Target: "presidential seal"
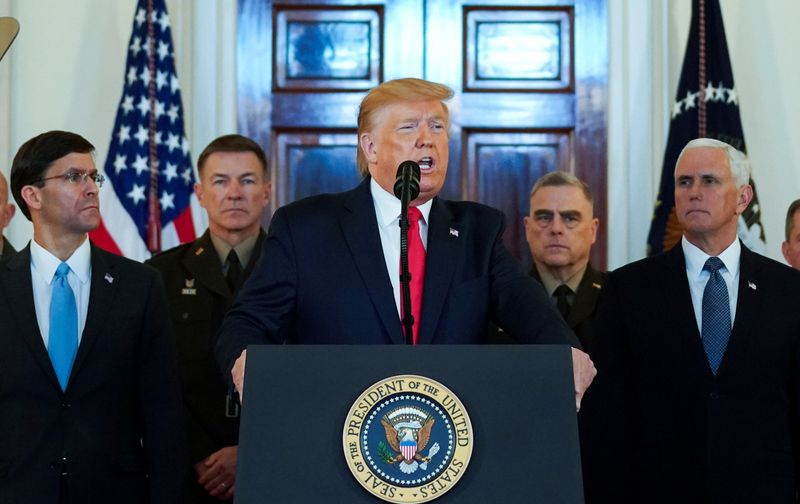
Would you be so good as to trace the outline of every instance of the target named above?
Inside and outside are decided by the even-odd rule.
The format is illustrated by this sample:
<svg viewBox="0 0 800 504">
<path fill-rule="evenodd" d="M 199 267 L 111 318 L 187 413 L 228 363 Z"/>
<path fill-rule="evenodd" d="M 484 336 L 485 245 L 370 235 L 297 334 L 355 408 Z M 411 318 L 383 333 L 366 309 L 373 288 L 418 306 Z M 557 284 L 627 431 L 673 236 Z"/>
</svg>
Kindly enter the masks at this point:
<svg viewBox="0 0 800 504">
<path fill-rule="evenodd" d="M 465 472 L 471 456 L 473 444 L 473 432 L 468 414 L 460 400 L 444 385 L 428 378 L 414 375 L 400 375 L 386 378 L 370 386 L 356 400 L 346 417 L 343 433 L 343 448 L 348 467 L 358 482 L 368 491 L 384 501 L 396 503 L 421 503 L 430 501 L 444 494 L 454 486 Z"/>
</svg>

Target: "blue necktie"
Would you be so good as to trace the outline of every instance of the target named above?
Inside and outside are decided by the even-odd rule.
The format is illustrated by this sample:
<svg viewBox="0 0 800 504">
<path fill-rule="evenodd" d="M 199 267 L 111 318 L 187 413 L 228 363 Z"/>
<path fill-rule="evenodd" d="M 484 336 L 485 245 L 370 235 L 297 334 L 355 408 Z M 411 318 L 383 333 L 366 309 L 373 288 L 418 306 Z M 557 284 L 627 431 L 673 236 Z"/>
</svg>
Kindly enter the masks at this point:
<svg viewBox="0 0 800 504">
<path fill-rule="evenodd" d="M 50 322 L 48 346 L 48 353 L 62 390 L 66 389 L 78 345 L 78 332 L 77 309 L 75 295 L 67 280 L 70 269 L 66 263 L 62 262 L 57 268 L 52 285 L 52 294 L 50 308 Z"/>
<path fill-rule="evenodd" d="M 710 272 L 710 277 L 705 287 L 702 302 L 702 339 L 708 361 L 712 371 L 716 375 L 718 369 L 725 352 L 730 337 L 731 327 L 730 308 L 728 290 L 724 280 L 719 270 L 725 266 L 718 257 L 710 257 L 706 262 L 703 269 Z"/>
</svg>

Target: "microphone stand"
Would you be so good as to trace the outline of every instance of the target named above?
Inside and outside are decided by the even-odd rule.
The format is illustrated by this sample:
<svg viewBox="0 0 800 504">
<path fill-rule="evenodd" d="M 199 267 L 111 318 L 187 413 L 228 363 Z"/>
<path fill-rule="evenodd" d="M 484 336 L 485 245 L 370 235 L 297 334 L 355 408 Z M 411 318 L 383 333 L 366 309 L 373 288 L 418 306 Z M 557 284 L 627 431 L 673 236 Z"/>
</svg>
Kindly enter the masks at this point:
<svg viewBox="0 0 800 504">
<path fill-rule="evenodd" d="M 410 201 L 410 192 L 406 183 L 404 188 L 401 192 L 401 213 L 399 225 L 400 227 L 400 245 L 401 269 L 400 276 L 402 303 L 402 321 L 406 344 L 413 345 L 413 332 L 414 318 L 412 313 L 411 302 L 410 287 L 411 275 L 409 271 L 408 258 L 408 234 L 409 228 L 408 213 L 408 209 Z"/>
</svg>

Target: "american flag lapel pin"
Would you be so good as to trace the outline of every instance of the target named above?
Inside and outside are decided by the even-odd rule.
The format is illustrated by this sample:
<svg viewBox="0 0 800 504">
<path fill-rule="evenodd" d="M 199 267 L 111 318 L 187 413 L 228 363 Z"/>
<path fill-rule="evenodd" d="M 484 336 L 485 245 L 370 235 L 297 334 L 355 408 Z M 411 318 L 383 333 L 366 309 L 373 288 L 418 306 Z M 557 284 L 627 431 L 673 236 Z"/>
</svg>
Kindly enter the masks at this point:
<svg viewBox="0 0 800 504">
<path fill-rule="evenodd" d="M 755 283 L 751 281 L 748 281 L 748 287 L 753 290 L 756 291 L 757 289 L 757 287 Z"/>
<path fill-rule="evenodd" d="M 114 278 L 108 273 L 106 273 L 104 277 L 105 281 L 106 281 L 110 284 L 112 284 L 114 280 Z"/>
<path fill-rule="evenodd" d="M 459 231 L 453 228 L 449 228 L 449 234 L 457 238 L 459 235 Z"/>
</svg>

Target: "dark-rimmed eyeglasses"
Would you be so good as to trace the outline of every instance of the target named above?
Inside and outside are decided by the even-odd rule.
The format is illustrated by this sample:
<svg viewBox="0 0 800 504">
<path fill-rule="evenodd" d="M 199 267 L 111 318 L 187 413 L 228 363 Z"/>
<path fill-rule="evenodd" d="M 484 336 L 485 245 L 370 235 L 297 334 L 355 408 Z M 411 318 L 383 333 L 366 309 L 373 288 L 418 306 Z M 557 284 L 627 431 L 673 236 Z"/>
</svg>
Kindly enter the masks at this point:
<svg viewBox="0 0 800 504">
<path fill-rule="evenodd" d="M 105 180 L 103 175 L 96 171 L 90 173 L 83 171 L 69 171 L 69 172 L 62 174 L 35 180 L 34 183 L 41 183 L 48 180 L 61 179 L 71 184 L 78 185 L 84 185 L 88 177 L 90 179 L 96 184 L 98 188 L 102 187 Z"/>
</svg>

